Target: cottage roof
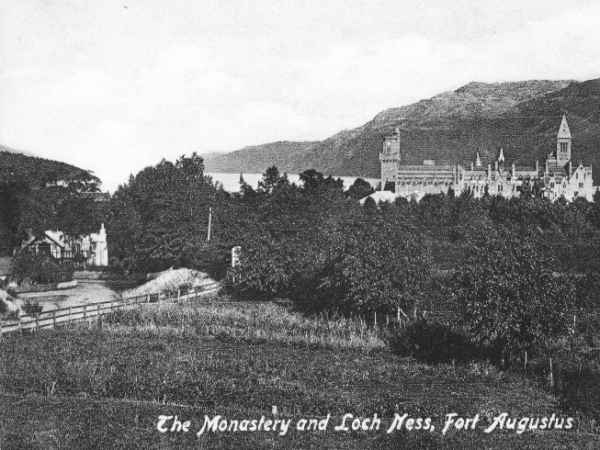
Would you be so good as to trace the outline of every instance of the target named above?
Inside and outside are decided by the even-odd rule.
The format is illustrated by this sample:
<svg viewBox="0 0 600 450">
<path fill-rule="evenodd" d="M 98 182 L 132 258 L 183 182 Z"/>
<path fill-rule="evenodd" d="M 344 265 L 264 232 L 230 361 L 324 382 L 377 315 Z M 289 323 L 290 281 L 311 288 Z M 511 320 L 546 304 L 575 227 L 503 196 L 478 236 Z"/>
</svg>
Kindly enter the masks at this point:
<svg viewBox="0 0 600 450">
<path fill-rule="evenodd" d="M 37 242 L 42 242 L 47 240 L 51 241 L 55 244 L 64 249 L 65 244 L 62 238 L 62 233 L 57 231 L 47 231 L 37 236 L 32 236 L 28 238 L 24 243 L 23 241 L 22 247 L 26 247 L 31 245 Z"/>
</svg>

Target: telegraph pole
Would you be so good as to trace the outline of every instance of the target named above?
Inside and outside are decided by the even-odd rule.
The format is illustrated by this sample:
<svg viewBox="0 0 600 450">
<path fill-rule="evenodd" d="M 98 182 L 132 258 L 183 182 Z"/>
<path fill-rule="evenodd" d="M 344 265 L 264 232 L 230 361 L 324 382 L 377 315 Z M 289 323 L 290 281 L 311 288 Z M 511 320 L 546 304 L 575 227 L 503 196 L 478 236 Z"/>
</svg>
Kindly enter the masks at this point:
<svg viewBox="0 0 600 450">
<path fill-rule="evenodd" d="M 211 236 L 212 218 L 212 207 L 209 207 L 209 214 L 208 221 L 207 236 L 206 241 L 209 242 L 210 242 Z"/>
</svg>

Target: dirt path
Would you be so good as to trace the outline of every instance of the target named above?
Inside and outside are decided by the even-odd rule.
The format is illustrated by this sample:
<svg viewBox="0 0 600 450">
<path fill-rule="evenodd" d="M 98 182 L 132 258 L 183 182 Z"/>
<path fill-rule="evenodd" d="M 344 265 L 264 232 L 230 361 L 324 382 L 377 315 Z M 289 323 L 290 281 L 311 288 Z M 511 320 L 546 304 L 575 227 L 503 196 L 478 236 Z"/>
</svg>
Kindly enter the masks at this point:
<svg viewBox="0 0 600 450">
<path fill-rule="evenodd" d="M 79 282 L 77 287 L 69 289 L 50 291 L 45 292 L 25 293 L 19 295 L 17 303 L 21 305 L 28 299 L 38 302 L 42 305 L 44 310 L 53 309 L 111 300 L 118 298 L 118 294 L 113 290 L 104 282 L 99 280 L 91 282 Z"/>
</svg>

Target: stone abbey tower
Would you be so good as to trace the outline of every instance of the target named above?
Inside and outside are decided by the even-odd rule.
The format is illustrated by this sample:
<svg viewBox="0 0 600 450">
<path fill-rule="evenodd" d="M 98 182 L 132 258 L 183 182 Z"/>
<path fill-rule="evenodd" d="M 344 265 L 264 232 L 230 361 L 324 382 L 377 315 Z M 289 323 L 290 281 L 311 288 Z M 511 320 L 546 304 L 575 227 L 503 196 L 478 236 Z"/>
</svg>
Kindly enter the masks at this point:
<svg viewBox="0 0 600 450">
<path fill-rule="evenodd" d="M 381 186 L 385 191 L 385 186 L 389 183 L 395 184 L 397 176 L 398 165 L 399 165 L 401 159 L 400 152 L 400 128 L 395 128 L 394 133 L 384 137 L 383 147 L 382 151 L 379 155 L 381 166 Z"/>
<path fill-rule="evenodd" d="M 570 130 L 566 119 L 566 115 L 562 115 L 562 119 L 557 136 L 557 142 L 556 159 L 558 164 L 563 166 L 568 163 L 571 159 L 571 150 L 572 138 Z"/>
</svg>

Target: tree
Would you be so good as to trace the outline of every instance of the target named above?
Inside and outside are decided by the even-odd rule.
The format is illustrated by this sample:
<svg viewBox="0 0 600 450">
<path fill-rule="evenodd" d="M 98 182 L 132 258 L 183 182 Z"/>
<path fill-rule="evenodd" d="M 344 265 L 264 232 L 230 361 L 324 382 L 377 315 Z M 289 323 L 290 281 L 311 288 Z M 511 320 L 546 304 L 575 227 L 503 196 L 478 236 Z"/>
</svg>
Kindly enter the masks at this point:
<svg viewBox="0 0 600 450">
<path fill-rule="evenodd" d="M 346 192 L 347 196 L 354 199 L 359 200 L 373 193 L 374 191 L 371 184 L 361 178 L 357 178 Z"/>
<path fill-rule="evenodd" d="M 287 174 L 280 175 L 279 171 L 276 166 L 272 166 L 267 168 L 258 184 L 258 191 L 264 193 L 268 194 L 272 194 L 274 190 L 284 184 L 288 183 Z"/>
<path fill-rule="evenodd" d="M 520 351 L 546 350 L 549 340 L 566 333 L 568 325 L 567 315 L 575 305 L 574 285 L 568 279 L 557 277 L 553 272 L 552 261 L 539 251 L 538 245 L 530 235 L 521 237 L 504 230 L 483 229 L 470 256 L 457 273 L 451 286 L 452 295 L 457 306 L 462 324 L 476 343 L 498 348 L 504 361 L 509 361 Z"/>
<path fill-rule="evenodd" d="M 189 256 L 182 259 L 182 255 L 188 255 L 204 246 L 206 238 L 209 206 L 214 205 L 218 192 L 210 178 L 203 174 L 204 166 L 202 158 L 194 153 L 190 157 L 182 156 L 174 163 L 164 160 L 155 166 L 145 168 L 117 191 L 111 201 L 111 212 L 108 226 L 109 234 L 109 254 L 114 256 L 113 263 L 125 270 L 157 271 L 190 260 Z"/>
</svg>

